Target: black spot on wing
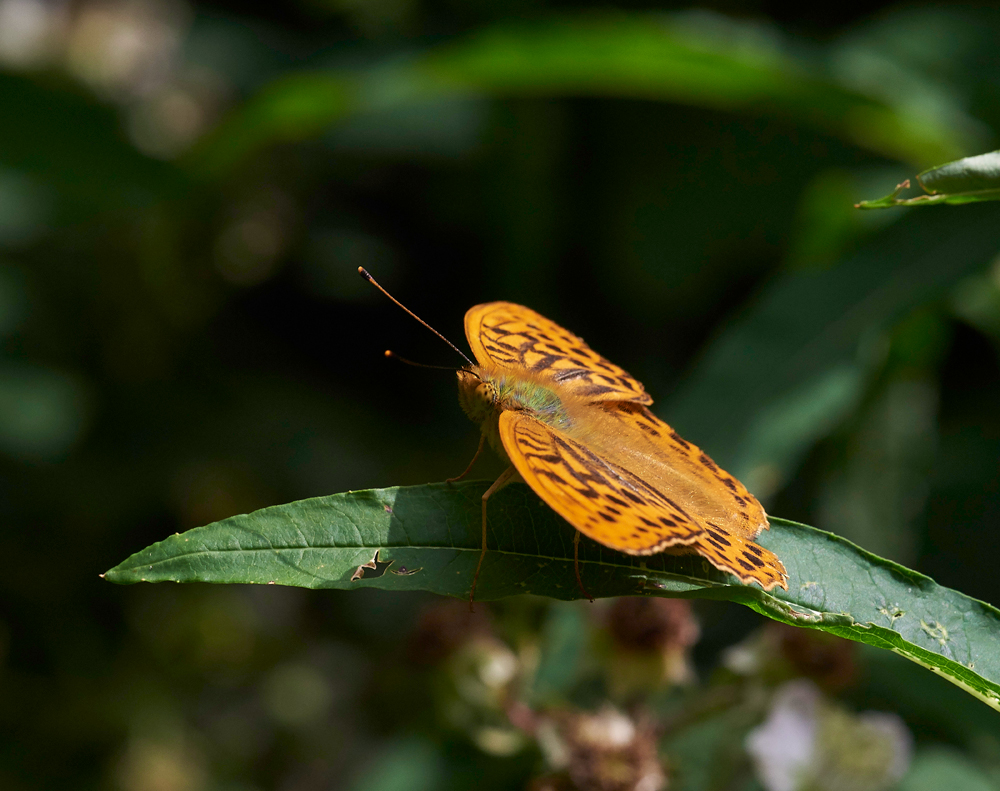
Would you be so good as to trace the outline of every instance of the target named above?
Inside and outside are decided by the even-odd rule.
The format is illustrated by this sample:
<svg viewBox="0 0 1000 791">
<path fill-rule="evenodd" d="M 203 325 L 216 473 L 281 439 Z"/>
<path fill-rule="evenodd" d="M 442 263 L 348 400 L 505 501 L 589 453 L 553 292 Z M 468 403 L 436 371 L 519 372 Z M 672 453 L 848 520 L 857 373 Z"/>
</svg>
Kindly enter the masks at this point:
<svg viewBox="0 0 1000 791">
<path fill-rule="evenodd" d="M 686 449 L 690 449 L 690 444 L 683 439 L 676 431 L 672 431 L 670 435 L 672 439 Z"/>
<path fill-rule="evenodd" d="M 582 394 L 586 396 L 596 396 L 610 393 L 619 392 L 617 388 L 609 387 L 601 385 L 593 385 L 585 389 Z"/>
<path fill-rule="evenodd" d="M 534 363 L 530 367 L 532 371 L 542 371 L 547 369 L 560 360 L 561 356 L 553 354 L 547 354 Z"/>
<path fill-rule="evenodd" d="M 706 533 L 715 541 L 726 546 L 731 546 L 731 543 L 728 539 L 721 535 L 716 531 L 709 528 Z"/>
<path fill-rule="evenodd" d="M 647 501 L 635 493 L 631 490 L 627 488 L 620 488 L 619 491 L 621 494 L 637 504 L 643 505 L 647 503 Z"/>
</svg>

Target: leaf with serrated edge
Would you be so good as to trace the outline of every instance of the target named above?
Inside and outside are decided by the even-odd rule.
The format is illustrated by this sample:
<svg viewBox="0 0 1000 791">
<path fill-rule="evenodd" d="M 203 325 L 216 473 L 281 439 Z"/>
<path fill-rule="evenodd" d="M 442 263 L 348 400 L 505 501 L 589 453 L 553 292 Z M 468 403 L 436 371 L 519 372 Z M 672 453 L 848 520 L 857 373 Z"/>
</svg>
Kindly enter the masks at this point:
<svg viewBox="0 0 1000 791">
<path fill-rule="evenodd" d="M 168 538 L 137 553 L 106 573 L 106 579 L 118 583 L 149 581 L 279 584 L 311 588 L 419 590 L 466 598 L 480 551 L 480 501 L 488 483 L 471 482 L 356 491 L 299 501 L 233 517 Z M 831 533 L 772 517 L 771 528 L 759 540 L 782 559 L 789 573 L 789 590 L 766 593 L 758 587 L 742 585 L 696 556 L 657 555 L 643 558 L 624 555 L 585 540 L 580 547 L 580 571 L 592 596 L 655 595 L 733 600 L 782 623 L 826 631 L 841 637 L 892 650 L 936 672 L 1000 711 L 1000 610 L 942 586 L 927 577 L 872 554 Z M 573 570 L 573 529 L 523 486 L 515 484 L 491 497 L 489 511 L 489 547 L 477 589 L 477 600 L 528 593 L 566 600 L 582 597 Z M 377 555 L 380 566 L 395 571 L 372 578 L 359 574 Z"/>
</svg>

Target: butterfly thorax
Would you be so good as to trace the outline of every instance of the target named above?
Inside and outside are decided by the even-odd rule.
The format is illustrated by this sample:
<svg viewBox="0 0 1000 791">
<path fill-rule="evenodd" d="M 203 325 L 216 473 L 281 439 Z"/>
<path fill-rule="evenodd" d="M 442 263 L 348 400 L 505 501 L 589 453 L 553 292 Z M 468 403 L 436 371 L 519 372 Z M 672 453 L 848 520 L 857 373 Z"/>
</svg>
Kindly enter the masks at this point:
<svg viewBox="0 0 1000 791">
<path fill-rule="evenodd" d="M 458 371 L 459 400 L 463 410 L 472 421 L 480 426 L 491 446 L 505 459 L 506 455 L 500 440 L 498 426 L 500 414 L 505 411 L 515 411 L 526 412 L 546 424 L 563 431 L 570 430 L 573 422 L 567 406 L 554 389 L 538 378 L 479 366 L 472 366 Z"/>
</svg>

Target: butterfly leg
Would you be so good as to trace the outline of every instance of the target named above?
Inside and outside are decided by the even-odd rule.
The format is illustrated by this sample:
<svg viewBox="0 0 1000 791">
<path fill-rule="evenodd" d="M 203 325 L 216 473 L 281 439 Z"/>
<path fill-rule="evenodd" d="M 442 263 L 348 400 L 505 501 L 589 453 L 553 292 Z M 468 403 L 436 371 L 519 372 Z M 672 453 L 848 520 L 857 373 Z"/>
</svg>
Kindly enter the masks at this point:
<svg viewBox="0 0 1000 791">
<path fill-rule="evenodd" d="M 594 599 L 587 591 L 582 582 L 579 566 L 579 558 L 578 558 L 580 538 L 581 535 L 579 531 L 575 531 L 574 542 L 574 569 L 577 583 L 580 590 L 587 599 L 593 604 Z"/>
<path fill-rule="evenodd" d="M 445 483 L 451 483 L 456 482 L 464 478 L 471 470 L 478 459 L 484 447 L 486 437 L 484 433 L 481 437 L 478 448 L 473 458 L 463 473 L 456 477 L 446 479 Z"/>
<path fill-rule="evenodd" d="M 472 608 L 477 583 L 481 568 L 487 549 L 487 502 L 490 496 L 508 484 L 521 479 L 515 467 L 511 466 L 492 484 L 482 497 L 482 544 L 481 553 L 473 579 L 469 597 L 470 609 Z"/>
</svg>

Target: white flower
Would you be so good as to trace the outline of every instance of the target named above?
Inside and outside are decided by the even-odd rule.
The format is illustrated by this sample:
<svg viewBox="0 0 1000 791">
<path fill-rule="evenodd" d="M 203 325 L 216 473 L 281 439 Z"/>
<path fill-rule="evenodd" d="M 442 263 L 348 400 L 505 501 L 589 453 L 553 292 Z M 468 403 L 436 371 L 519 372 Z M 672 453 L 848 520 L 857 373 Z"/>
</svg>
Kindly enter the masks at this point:
<svg viewBox="0 0 1000 791">
<path fill-rule="evenodd" d="M 776 691 L 767 720 L 747 736 L 746 747 L 753 761 L 760 781 L 768 791 L 876 791 L 888 789 L 904 775 L 909 765 L 912 751 L 912 737 L 901 719 L 892 713 L 866 712 L 856 715 L 824 699 L 816 686 L 808 681 L 800 679 L 786 683 Z"/>
<path fill-rule="evenodd" d="M 820 696 L 819 690 L 811 682 L 801 679 L 785 683 L 775 694 L 767 720 L 747 736 L 746 747 L 755 765 L 758 777 L 768 791 L 799 791 L 810 775 L 815 764 L 816 742 Z"/>
</svg>

